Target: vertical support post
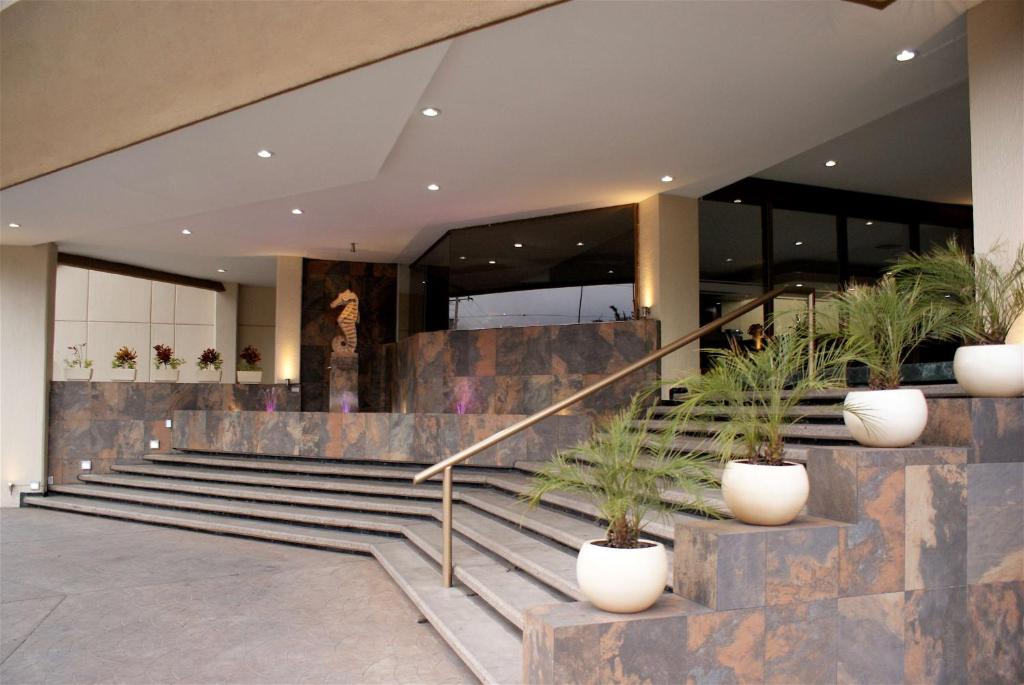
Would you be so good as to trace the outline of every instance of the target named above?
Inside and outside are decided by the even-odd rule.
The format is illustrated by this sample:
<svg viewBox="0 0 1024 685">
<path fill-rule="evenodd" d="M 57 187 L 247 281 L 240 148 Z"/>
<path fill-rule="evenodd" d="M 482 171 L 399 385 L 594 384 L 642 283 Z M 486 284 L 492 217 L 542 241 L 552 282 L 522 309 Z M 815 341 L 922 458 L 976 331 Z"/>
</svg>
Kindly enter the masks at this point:
<svg viewBox="0 0 1024 685">
<path fill-rule="evenodd" d="M 808 373 L 811 378 L 815 375 L 815 305 L 816 295 L 813 290 L 808 293 L 807 298 L 808 311 L 807 314 L 808 336 Z"/>
<path fill-rule="evenodd" d="M 452 515 L 453 481 L 452 466 L 443 470 L 442 497 L 442 581 L 444 587 L 451 587 L 453 571 L 452 550 Z"/>
</svg>

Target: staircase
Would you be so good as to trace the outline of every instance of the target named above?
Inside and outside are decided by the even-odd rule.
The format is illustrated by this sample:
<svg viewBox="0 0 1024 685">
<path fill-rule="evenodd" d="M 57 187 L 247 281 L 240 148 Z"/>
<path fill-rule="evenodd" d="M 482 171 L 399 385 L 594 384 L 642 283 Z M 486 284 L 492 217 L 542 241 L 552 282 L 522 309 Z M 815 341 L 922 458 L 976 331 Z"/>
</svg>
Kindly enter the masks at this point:
<svg viewBox="0 0 1024 685">
<path fill-rule="evenodd" d="M 480 680 L 486 683 L 521 683 L 523 612 L 535 605 L 583 600 L 575 578 L 575 553 L 585 541 L 605 536 L 594 505 L 579 497 L 562 494 L 549 495 L 540 507 L 528 510 L 519 498 L 540 462 L 520 461 L 512 468 L 461 466 L 453 470 L 455 483 L 454 526 L 455 588 L 442 588 L 438 569 L 441 557 L 441 488 L 434 482 L 412 487 L 411 478 L 422 466 L 371 461 L 343 463 L 299 457 L 235 456 L 190 452 L 147 455 L 135 463 L 117 463 L 109 474 L 83 474 L 79 483 L 49 486 L 46 497 L 25 498 L 25 505 L 373 556 Z M 846 391 L 816 393 L 800 411 L 807 418 L 788 429 L 788 458 L 799 461 L 809 445 L 851 444 L 838 403 Z M 706 448 L 720 410 L 713 410 L 687 426 L 675 442 L 680 450 Z M 645 533 L 671 546 L 675 528 L 672 520 L 652 520 Z M 935 397 L 959 394 L 956 386 L 935 386 L 926 393 Z M 704 493 L 706 500 L 728 513 L 717 491 Z M 685 505 L 686 494 L 671 491 L 666 498 Z M 651 430 L 664 429 L 665 422 L 654 421 Z M 655 412 L 663 416 L 669 407 L 657 407 Z"/>
</svg>

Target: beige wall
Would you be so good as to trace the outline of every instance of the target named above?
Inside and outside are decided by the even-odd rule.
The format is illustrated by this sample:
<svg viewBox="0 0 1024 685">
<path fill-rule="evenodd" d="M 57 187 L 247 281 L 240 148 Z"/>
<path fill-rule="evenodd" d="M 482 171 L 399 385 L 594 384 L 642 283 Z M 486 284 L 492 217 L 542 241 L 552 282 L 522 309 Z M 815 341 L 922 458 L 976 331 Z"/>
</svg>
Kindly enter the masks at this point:
<svg viewBox="0 0 1024 685">
<path fill-rule="evenodd" d="M 145 2 L 89 2 L 78 0 L 21 0 L 0 11 L 0 187 L 4 187 L 120 148 L 307 83 L 551 4 L 551 0 L 348 0 L 266 0 L 258 3 L 221 0 L 153 0 Z"/>
<path fill-rule="evenodd" d="M 1024 244 L 1024 3 L 1016 0 L 988 0 L 968 10 L 967 19 L 973 200 L 975 249 L 979 252 L 988 252 L 998 243 L 1003 249 L 1000 258 L 1008 262 L 1016 248 Z"/>
<path fill-rule="evenodd" d="M 274 288 L 264 287 L 240 286 L 238 294 L 237 350 L 239 354 L 247 345 L 254 345 L 260 352 L 262 357 L 261 366 L 264 371 L 264 380 L 272 383 L 275 366 L 275 317 L 276 293 Z"/>
<path fill-rule="evenodd" d="M 48 397 L 54 304 L 54 286 L 56 263 L 56 247 L 52 244 L 32 247 L 0 247 L 0 505 L 17 506 L 20 493 L 29 491 L 28 484 L 33 481 L 45 482 Z M 8 487 L 9 481 L 16 485 L 12 494 Z"/>
<path fill-rule="evenodd" d="M 294 382 L 300 381 L 302 278 L 302 257 L 277 257 L 275 307 L 275 361 L 274 382 L 282 383 L 289 379 Z"/>
<path fill-rule="evenodd" d="M 651 306 L 653 317 L 661 321 L 661 344 L 669 343 L 699 327 L 699 229 L 697 200 L 669 195 L 657 195 L 640 202 L 638 224 L 637 271 L 636 277 L 638 306 Z M 699 346 L 694 344 L 663 359 L 661 363 L 662 378 L 678 378 L 699 370 Z"/>
<path fill-rule="evenodd" d="M 207 347 L 216 347 L 225 359 L 224 382 L 233 382 L 233 371 L 227 372 L 234 350 L 234 285 L 224 293 L 66 266 L 59 266 L 56 271 L 55 321 L 52 354 L 52 375 L 55 380 L 63 380 L 64 359 L 69 356 L 68 346 L 87 342 L 89 358 L 94 362 L 93 381 L 110 381 L 112 355 L 123 344 L 135 349 L 139 356 L 136 381 L 149 381 L 152 365 L 152 347 L 157 344 L 170 345 L 185 362 L 179 372 L 179 382 L 195 382 L 198 355 Z M 230 339 L 218 334 L 217 324 L 221 318 L 231 332 Z"/>
</svg>

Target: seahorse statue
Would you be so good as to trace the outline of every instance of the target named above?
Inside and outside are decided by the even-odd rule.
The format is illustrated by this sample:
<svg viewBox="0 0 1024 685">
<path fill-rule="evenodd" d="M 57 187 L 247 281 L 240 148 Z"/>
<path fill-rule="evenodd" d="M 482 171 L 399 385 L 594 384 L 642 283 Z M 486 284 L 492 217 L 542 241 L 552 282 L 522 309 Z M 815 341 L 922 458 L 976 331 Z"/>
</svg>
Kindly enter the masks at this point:
<svg viewBox="0 0 1024 685">
<path fill-rule="evenodd" d="M 332 309 L 342 305 L 342 310 L 338 316 L 337 322 L 342 334 L 332 339 L 332 348 L 335 354 L 356 355 L 357 339 L 356 325 L 359 321 L 359 297 L 348 288 L 338 295 L 330 305 Z"/>
</svg>

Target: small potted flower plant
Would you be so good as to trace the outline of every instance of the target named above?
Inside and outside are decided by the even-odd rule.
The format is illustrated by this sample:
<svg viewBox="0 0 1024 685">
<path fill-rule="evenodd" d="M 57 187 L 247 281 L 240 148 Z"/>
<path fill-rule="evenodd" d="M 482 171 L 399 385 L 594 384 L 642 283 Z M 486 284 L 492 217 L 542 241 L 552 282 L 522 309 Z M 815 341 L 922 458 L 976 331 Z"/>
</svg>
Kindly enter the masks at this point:
<svg viewBox="0 0 1024 685">
<path fill-rule="evenodd" d="M 91 379 L 93 361 L 87 358 L 87 344 L 83 342 L 78 345 L 68 346 L 72 356 L 65 359 L 64 378 L 69 381 L 87 381 Z"/>
<path fill-rule="evenodd" d="M 152 381 L 157 382 L 177 382 L 179 373 L 178 369 L 185 361 L 174 356 L 173 349 L 169 346 L 158 344 L 153 347 L 155 353 L 153 358 L 154 364 L 154 370 L 152 374 Z"/>
<path fill-rule="evenodd" d="M 197 377 L 197 382 L 218 382 L 221 380 L 223 360 L 221 355 L 215 348 L 207 348 L 202 352 L 197 361 L 198 368 Z"/>
<path fill-rule="evenodd" d="M 123 382 L 131 382 L 135 380 L 137 367 L 137 352 L 127 346 L 123 346 L 118 349 L 113 358 L 111 364 L 112 369 L 111 374 L 111 380 Z"/>
<path fill-rule="evenodd" d="M 237 382 L 241 384 L 257 384 L 262 382 L 262 370 L 259 365 L 262 358 L 258 349 L 251 345 L 247 345 L 242 351 L 240 355 L 240 361 L 237 373 Z"/>
</svg>

